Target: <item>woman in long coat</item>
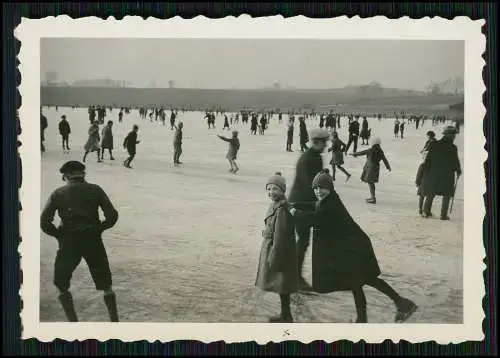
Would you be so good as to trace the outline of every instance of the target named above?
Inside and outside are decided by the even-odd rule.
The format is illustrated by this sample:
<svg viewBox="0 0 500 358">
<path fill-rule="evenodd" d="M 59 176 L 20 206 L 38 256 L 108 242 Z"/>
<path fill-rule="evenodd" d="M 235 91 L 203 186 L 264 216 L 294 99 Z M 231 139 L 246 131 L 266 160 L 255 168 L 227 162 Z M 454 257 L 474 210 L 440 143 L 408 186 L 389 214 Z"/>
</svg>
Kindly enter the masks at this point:
<svg viewBox="0 0 500 358">
<path fill-rule="evenodd" d="M 92 152 L 97 151 L 97 154 L 98 162 L 102 162 L 101 158 L 100 157 L 100 149 L 99 142 L 100 138 L 99 131 L 99 127 L 96 121 L 93 121 L 88 131 L 88 139 L 84 147 L 85 152 L 83 157 L 83 161 L 84 163 L 89 152 Z"/>
<path fill-rule="evenodd" d="M 103 127 L 102 134 L 101 149 L 101 160 L 103 159 L 104 151 L 104 149 L 108 149 L 110 157 L 110 160 L 115 160 L 113 156 L 112 151 L 114 149 L 113 136 L 112 129 L 113 123 L 112 121 L 108 121 L 107 125 Z"/>
<path fill-rule="evenodd" d="M 286 183 L 280 172 L 276 174 L 269 179 L 266 185 L 266 189 L 272 202 L 269 207 L 264 219 L 265 227 L 262 233 L 263 240 L 260 253 L 257 276 L 255 285 L 264 291 L 276 293 L 280 295 L 281 307 L 281 313 L 279 317 L 270 317 L 270 322 L 293 322 L 290 307 L 290 294 L 296 292 L 298 287 L 298 272 L 295 237 L 295 229 L 293 219 L 289 211 L 289 206 L 285 196 L 286 188 Z"/>
<path fill-rule="evenodd" d="M 295 218 L 302 220 L 309 220 L 313 226 L 312 273 L 312 284 L 314 291 L 321 293 L 327 293 L 339 291 L 351 291 L 354 297 L 357 315 L 356 323 L 367 323 L 366 298 L 363 291 L 363 285 L 369 285 L 391 298 L 397 307 L 396 322 L 401 322 L 405 320 L 416 311 L 417 307 L 411 300 L 401 297 L 387 282 L 378 277 L 381 272 L 369 237 L 359 226 L 350 215 L 334 189 L 332 177 L 328 174 L 328 169 L 324 169 L 313 179 L 313 187 L 318 200 L 314 205 L 314 211 L 301 210 L 299 207 L 305 208 L 308 204 L 302 203 L 291 203 L 294 208 L 290 211 Z"/>
<path fill-rule="evenodd" d="M 390 165 L 380 145 L 382 141 L 378 138 L 374 138 L 372 147 L 366 150 L 359 152 L 353 153 L 354 158 L 365 154 L 367 158 L 362 172 L 361 179 L 364 182 L 368 184 L 371 196 L 370 198 L 366 199 L 367 203 L 376 204 L 375 188 L 375 184 L 379 182 L 380 164 L 382 160 L 387 170 L 391 171 Z"/>
</svg>

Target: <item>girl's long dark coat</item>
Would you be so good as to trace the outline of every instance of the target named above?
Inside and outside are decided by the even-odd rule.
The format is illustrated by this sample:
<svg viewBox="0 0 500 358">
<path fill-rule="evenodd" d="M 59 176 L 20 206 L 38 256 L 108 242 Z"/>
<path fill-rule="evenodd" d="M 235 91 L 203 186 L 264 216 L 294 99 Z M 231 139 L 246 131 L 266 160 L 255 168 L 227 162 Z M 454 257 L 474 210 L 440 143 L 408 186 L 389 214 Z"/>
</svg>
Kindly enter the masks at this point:
<svg viewBox="0 0 500 358">
<path fill-rule="evenodd" d="M 350 290 L 366 283 L 380 275 L 380 269 L 370 239 L 349 214 L 337 193 L 333 190 L 329 195 L 320 202 L 316 203 L 315 211 L 311 212 L 298 210 L 294 213 L 297 219 L 306 220 L 313 224 L 312 267 L 312 284 L 314 291 L 322 293 Z"/>
<path fill-rule="evenodd" d="M 102 132 L 102 136 L 101 147 L 104 149 L 114 149 L 114 145 L 112 129 L 109 125 L 107 125 L 103 128 Z"/>
<path fill-rule="evenodd" d="M 285 199 L 279 202 L 271 204 L 266 214 L 265 221 L 265 228 L 262 233 L 263 239 L 260 253 L 257 276 L 255 285 L 265 291 L 281 294 L 289 294 L 297 291 L 298 279 L 298 270 L 296 254 L 295 231 L 293 218 L 288 210 L 288 205 Z"/>
</svg>

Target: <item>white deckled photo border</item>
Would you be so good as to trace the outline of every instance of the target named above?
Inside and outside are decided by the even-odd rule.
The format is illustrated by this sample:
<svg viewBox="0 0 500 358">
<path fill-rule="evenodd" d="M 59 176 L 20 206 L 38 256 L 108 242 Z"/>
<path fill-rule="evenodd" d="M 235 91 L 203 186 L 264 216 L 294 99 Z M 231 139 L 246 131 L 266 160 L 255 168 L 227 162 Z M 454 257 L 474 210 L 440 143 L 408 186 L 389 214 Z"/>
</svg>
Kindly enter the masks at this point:
<svg viewBox="0 0 500 358">
<path fill-rule="evenodd" d="M 92 17 L 73 19 L 68 16 L 49 17 L 42 19 L 24 19 L 14 32 L 21 45 L 19 56 L 21 77 L 20 92 L 23 101 L 19 111 L 22 128 L 20 154 L 23 165 L 23 184 L 19 194 L 23 209 L 20 213 L 20 233 L 22 240 L 19 249 L 23 281 L 20 293 L 23 304 L 21 315 L 23 331 L 22 339 L 35 338 L 43 342 L 61 339 L 69 341 L 91 339 L 103 340 L 118 339 L 126 342 L 142 340 L 150 341 L 197 340 L 206 343 L 223 340 L 228 343 L 252 341 L 262 344 L 287 340 L 296 340 L 307 343 L 317 340 L 331 342 L 344 339 L 356 342 L 362 339 L 368 343 L 378 343 L 390 338 L 395 342 L 404 340 L 414 343 L 432 341 L 443 344 L 483 340 L 482 323 L 485 316 L 482 306 L 485 289 L 483 276 L 485 251 L 483 244 L 483 222 L 485 211 L 483 197 L 486 187 L 483 165 L 488 155 L 484 148 L 483 122 L 486 112 L 481 98 L 486 89 L 481 76 L 485 63 L 482 57 L 486 47 L 486 37 L 480 32 L 485 20 L 472 20 L 466 17 L 457 17 L 452 20 L 433 18 L 412 19 L 408 17 L 393 20 L 382 16 L 363 19 L 357 17 L 349 18 L 345 16 L 331 19 L 312 19 L 301 16 L 290 18 L 279 16 L 256 18 L 243 16 L 211 19 L 201 16 L 186 20 L 179 17 L 163 20 L 128 16 L 121 20 Z M 39 227 L 41 162 L 38 113 L 40 108 L 40 38 L 72 38 L 187 38 L 334 39 L 465 40 L 465 102 L 464 185 L 464 204 L 463 305 L 463 324 L 368 324 L 308 323 L 280 324 L 161 323 L 42 323 L 39 318 L 40 274 L 40 231 Z"/>
</svg>

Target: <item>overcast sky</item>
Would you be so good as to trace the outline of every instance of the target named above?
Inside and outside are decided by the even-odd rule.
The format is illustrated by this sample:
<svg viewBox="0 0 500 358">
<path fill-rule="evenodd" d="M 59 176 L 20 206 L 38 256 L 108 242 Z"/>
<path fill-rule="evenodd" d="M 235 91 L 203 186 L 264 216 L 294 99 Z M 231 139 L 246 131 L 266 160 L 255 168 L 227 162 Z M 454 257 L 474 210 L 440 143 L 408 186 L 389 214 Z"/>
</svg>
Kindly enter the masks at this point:
<svg viewBox="0 0 500 358">
<path fill-rule="evenodd" d="M 378 81 L 385 87 L 391 87 L 422 90 L 432 81 L 439 82 L 464 76 L 464 41 L 428 41 L 348 40 L 247 40 L 149 39 L 41 39 L 41 79 L 45 81 L 47 71 L 57 71 L 59 81 L 71 82 L 81 79 L 109 78 L 115 80 L 130 81 L 133 86 L 143 87 L 155 80 L 158 87 L 168 87 L 168 80 L 174 80 L 177 88 L 259 88 L 271 86 L 273 82 L 298 88 L 338 88 L 350 84 L 354 85 L 367 84 L 372 81 Z"/>
</svg>

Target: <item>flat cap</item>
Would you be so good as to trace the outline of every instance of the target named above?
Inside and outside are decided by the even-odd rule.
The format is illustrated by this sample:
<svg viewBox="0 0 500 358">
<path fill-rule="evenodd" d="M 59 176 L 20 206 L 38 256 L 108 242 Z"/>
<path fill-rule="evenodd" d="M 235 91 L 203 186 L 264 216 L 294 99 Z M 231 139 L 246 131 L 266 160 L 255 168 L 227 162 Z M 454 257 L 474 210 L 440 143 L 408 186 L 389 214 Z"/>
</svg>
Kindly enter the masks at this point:
<svg viewBox="0 0 500 358">
<path fill-rule="evenodd" d="M 85 171 L 85 165 L 78 161 L 68 161 L 62 165 L 60 169 L 60 173 L 64 174 L 69 173 L 81 172 Z"/>
<path fill-rule="evenodd" d="M 330 134 L 326 130 L 319 128 L 315 128 L 311 130 L 310 131 L 309 136 L 311 140 L 327 140 L 330 138 Z"/>
<path fill-rule="evenodd" d="M 455 127 L 453 126 L 446 126 L 444 129 L 442 134 L 445 135 L 456 135 L 457 133 L 457 131 Z"/>
</svg>

